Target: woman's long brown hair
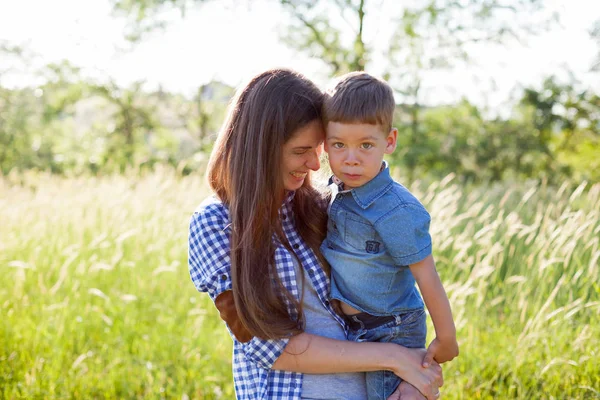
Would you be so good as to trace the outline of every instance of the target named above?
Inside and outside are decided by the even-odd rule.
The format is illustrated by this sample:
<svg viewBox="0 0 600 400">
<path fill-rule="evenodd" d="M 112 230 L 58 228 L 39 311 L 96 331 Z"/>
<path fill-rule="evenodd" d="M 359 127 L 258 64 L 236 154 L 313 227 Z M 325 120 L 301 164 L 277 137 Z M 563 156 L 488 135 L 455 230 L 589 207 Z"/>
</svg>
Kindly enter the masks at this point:
<svg viewBox="0 0 600 400">
<path fill-rule="evenodd" d="M 217 195 L 228 207 L 231 219 L 231 273 L 234 299 L 239 318 L 252 335 L 265 339 L 273 339 L 285 337 L 302 332 L 302 304 L 286 290 L 279 278 L 274 261 L 276 244 L 275 238 L 294 254 L 283 232 L 278 212 L 284 202 L 286 193 L 281 177 L 282 147 L 297 131 L 311 122 L 321 120 L 323 94 L 313 83 L 301 75 L 292 71 L 278 69 L 265 72 L 255 77 L 237 93 L 230 105 L 228 117 L 220 133 L 210 158 L 207 174 L 210 185 Z M 326 212 L 320 204 L 319 194 L 311 185 L 308 175 L 302 187 L 296 191 L 293 201 L 295 223 L 300 235 L 317 256 L 323 267 L 327 265 L 318 250 L 326 232 Z M 292 313 L 288 312 L 285 298 L 293 305 Z"/>
</svg>

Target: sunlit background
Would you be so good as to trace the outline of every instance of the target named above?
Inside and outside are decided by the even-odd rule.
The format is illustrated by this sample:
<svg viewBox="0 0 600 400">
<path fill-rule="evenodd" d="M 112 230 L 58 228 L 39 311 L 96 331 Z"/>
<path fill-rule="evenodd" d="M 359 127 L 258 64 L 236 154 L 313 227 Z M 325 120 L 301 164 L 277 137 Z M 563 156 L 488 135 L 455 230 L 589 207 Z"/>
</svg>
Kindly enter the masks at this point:
<svg viewBox="0 0 600 400">
<path fill-rule="evenodd" d="M 209 146 L 222 121 L 225 105 L 235 88 L 262 70 L 275 67 L 296 68 L 324 88 L 333 76 L 360 68 L 387 79 L 396 91 L 399 112 L 396 122 L 408 143 L 452 158 L 465 149 L 471 156 L 433 167 L 428 157 L 397 157 L 397 166 L 441 176 L 456 169 L 459 162 L 468 174 L 487 180 L 509 177 L 569 176 L 597 180 L 599 167 L 591 151 L 598 144 L 599 38 L 600 3 L 591 0 L 559 1 L 540 0 L 484 1 L 417 1 L 401 3 L 381 0 L 360 1 L 194 0 L 89 1 L 61 0 L 53 2 L 26 0 L 0 6 L 0 83 L 3 95 L 3 145 L 19 132 L 19 145 L 4 151 L 0 164 L 3 172 L 33 168 L 65 172 L 103 171 L 158 162 L 187 163 L 192 155 Z M 443 121 L 446 114 L 452 115 L 468 113 L 477 121 Z M 479 174 L 489 162 L 500 163 L 501 174 Z M 519 140 L 517 153 L 505 159 L 499 154 Z M 505 124 L 516 124 L 518 135 L 507 133 Z M 464 144 L 455 141 L 471 136 Z M 500 132 L 513 138 L 498 138 Z"/>
<path fill-rule="evenodd" d="M 399 147 L 388 160 L 397 180 L 410 188 L 431 212 L 434 255 L 455 314 L 462 355 L 445 366 L 444 399 L 600 398 L 600 324 L 600 30 L 600 1 L 588 0 L 255 0 L 19 0 L 0 0 L 0 274 L 0 398 L 130 398 L 233 399 L 230 357 L 231 342 L 208 297 L 195 291 L 187 273 L 187 224 L 192 210 L 209 192 L 202 178 L 206 161 L 234 90 L 255 74 L 276 66 L 296 69 L 325 89 L 335 75 L 362 68 L 387 80 L 395 91 Z"/>
</svg>

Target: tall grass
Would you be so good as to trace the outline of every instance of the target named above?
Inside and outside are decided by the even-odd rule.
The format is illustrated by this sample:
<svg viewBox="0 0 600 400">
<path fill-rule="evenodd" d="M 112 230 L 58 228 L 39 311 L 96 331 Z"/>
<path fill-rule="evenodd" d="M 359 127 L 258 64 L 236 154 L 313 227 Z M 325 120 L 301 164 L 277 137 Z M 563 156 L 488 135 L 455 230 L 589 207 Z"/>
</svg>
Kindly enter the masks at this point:
<svg viewBox="0 0 600 400">
<path fill-rule="evenodd" d="M 42 175 L 27 175 L 16 185 L 10 177 L 0 181 L 0 398 L 133 398 L 234 399 L 231 371 L 231 342 L 208 297 L 195 291 L 187 273 L 187 229 L 190 213 L 208 192 L 201 177 L 177 178 L 171 171 L 160 171 L 142 178 L 128 179 L 124 177 L 63 179 Z M 428 186 L 417 182 L 411 188 L 430 210 L 433 220 L 434 255 L 454 309 L 461 349 L 461 357 L 445 366 L 444 399 L 536 398 L 600 398 L 600 322 L 600 184 L 556 187 L 533 184 L 462 187 L 450 177 Z"/>
</svg>

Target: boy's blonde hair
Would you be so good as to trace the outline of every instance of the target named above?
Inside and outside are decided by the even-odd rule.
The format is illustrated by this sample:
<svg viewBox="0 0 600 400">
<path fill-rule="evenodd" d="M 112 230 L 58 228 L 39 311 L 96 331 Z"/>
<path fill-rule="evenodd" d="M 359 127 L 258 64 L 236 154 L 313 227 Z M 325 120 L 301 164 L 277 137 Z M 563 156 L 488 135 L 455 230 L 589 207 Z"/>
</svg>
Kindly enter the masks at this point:
<svg viewBox="0 0 600 400">
<path fill-rule="evenodd" d="M 374 124 L 382 126 L 387 134 L 392 128 L 392 124 L 395 102 L 392 89 L 387 83 L 364 72 L 360 71 L 348 73 L 340 77 L 335 86 L 331 89 L 327 90 L 323 106 L 323 119 L 325 126 L 330 122 Z"/>
</svg>

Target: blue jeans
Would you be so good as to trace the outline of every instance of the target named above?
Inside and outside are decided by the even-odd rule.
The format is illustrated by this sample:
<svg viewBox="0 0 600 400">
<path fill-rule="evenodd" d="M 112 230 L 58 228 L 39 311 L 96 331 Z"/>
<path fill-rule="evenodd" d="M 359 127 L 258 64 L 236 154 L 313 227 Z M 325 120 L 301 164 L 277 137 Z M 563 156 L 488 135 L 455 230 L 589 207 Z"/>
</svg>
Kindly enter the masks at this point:
<svg viewBox="0 0 600 400">
<path fill-rule="evenodd" d="M 426 312 L 422 309 L 394 315 L 394 320 L 387 322 L 369 329 L 365 328 L 361 322 L 357 321 L 361 327 L 357 329 L 350 328 L 349 332 L 348 339 L 357 342 L 389 342 L 398 344 L 408 348 L 425 348 L 426 338 Z M 390 371 L 375 371 L 366 373 L 366 381 L 368 396 L 368 400 L 386 400 L 396 389 L 401 382 L 400 378 Z"/>
</svg>

